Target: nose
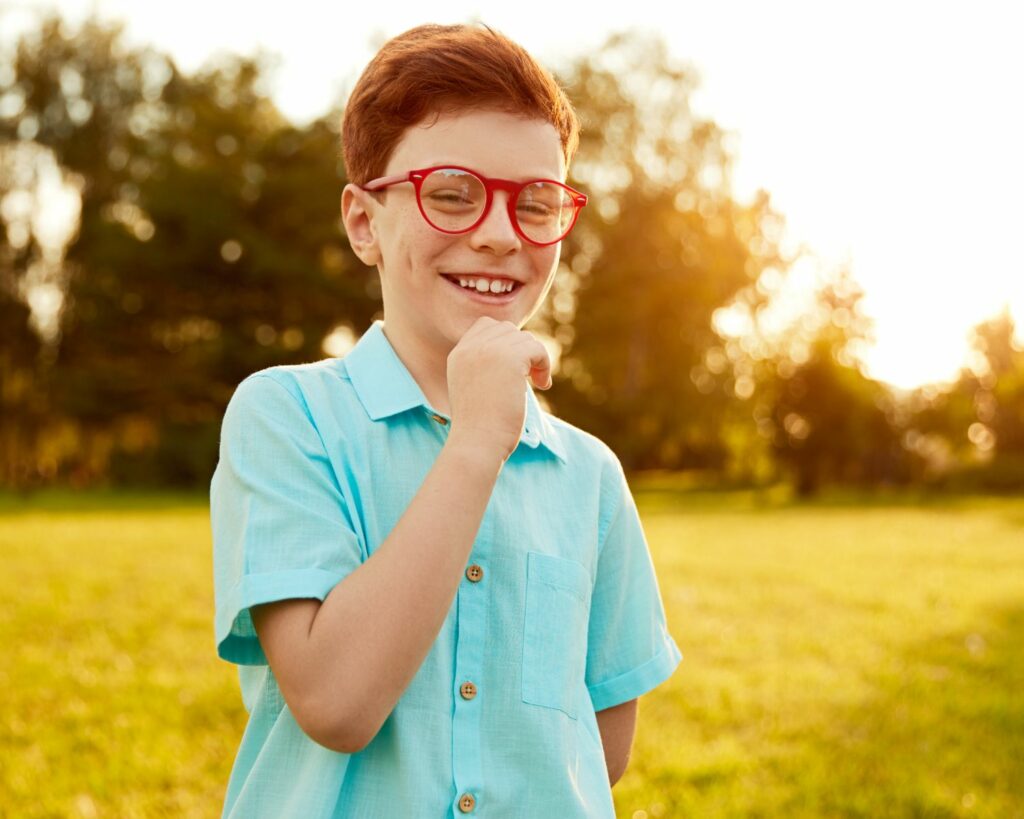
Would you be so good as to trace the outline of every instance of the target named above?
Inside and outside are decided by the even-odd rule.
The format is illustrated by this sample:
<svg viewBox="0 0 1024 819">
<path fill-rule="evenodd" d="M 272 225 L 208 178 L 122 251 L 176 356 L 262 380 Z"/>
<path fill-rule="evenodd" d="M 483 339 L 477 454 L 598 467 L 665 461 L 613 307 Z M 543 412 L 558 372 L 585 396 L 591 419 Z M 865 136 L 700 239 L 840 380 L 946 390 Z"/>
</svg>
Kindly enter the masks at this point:
<svg viewBox="0 0 1024 819">
<path fill-rule="evenodd" d="M 489 212 L 485 214 L 483 221 L 471 232 L 470 237 L 471 245 L 477 249 L 489 248 L 501 254 L 507 253 L 510 249 L 517 249 L 521 246 L 522 242 L 512 223 L 508 210 L 509 198 L 510 194 L 506 191 L 496 191 L 493 196 Z"/>
</svg>

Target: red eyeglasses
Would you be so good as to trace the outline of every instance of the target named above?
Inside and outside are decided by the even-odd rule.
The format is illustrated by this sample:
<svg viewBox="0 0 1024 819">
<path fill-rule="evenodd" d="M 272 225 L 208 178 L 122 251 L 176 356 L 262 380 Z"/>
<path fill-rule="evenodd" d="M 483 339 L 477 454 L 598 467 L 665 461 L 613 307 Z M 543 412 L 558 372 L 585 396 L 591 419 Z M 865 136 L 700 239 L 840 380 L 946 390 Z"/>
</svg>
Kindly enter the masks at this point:
<svg viewBox="0 0 1024 819">
<path fill-rule="evenodd" d="M 507 206 L 509 217 L 518 235 L 534 245 L 547 246 L 562 240 L 573 229 L 581 209 L 588 203 L 587 195 L 553 179 L 534 179 L 523 182 L 486 177 L 466 167 L 447 165 L 414 170 L 407 173 L 378 178 L 358 187 L 367 191 L 380 190 L 394 184 L 408 181 L 414 183 L 418 207 L 425 220 L 436 230 L 450 234 L 466 233 L 477 227 L 489 213 L 496 189 L 508 192 Z"/>
</svg>

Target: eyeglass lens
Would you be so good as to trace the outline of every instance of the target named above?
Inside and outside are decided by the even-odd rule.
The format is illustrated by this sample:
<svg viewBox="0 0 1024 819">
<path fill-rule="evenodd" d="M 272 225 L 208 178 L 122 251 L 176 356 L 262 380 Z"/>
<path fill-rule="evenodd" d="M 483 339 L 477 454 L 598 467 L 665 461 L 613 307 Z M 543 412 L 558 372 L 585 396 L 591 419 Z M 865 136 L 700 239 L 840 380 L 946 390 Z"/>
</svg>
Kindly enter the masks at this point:
<svg viewBox="0 0 1024 819">
<path fill-rule="evenodd" d="M 466 230 L 480 218 L 486 203 L 486 190 L 482 181 L 474 175 L 458 169 L 440 169 L 432 172 L 423 180 L 420 191 L 420 202 L 429 222 L 441 230 L 454 231 Z M 557 184 L 542 181 L 529 184 L 521 190 L 515 203 L 514 212 L 520 229 L 530 240 L 542 243 L 554 242 L 563 237 L 568 231 L 573 219 L 575 204 L 569 191 Z"/>
</svg>

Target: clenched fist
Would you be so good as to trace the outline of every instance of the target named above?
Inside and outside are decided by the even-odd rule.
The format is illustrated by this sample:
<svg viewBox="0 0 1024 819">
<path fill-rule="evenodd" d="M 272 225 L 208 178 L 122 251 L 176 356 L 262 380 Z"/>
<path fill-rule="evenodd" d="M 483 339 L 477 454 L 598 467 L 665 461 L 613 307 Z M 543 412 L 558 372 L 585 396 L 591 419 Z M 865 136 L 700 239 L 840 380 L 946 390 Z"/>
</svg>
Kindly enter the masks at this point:
<svg viewBox="0 0 1024 819">
<path fill-rule="evenodd" d="M 518 445 L 525 419 L 526 410 L 524 378 L 530 378 L 536 387 L 547 390 L 552 384 L 550 358 L 546 348 L 532 333 L 520 329 L 510 321 L 499 321 L 489 316 L 480 316 L 466 332 L 451 351 L 447 359 L 447 381 L 452 420 L 451 438 L 496 452 L 505 460 Z"/>
</svg>

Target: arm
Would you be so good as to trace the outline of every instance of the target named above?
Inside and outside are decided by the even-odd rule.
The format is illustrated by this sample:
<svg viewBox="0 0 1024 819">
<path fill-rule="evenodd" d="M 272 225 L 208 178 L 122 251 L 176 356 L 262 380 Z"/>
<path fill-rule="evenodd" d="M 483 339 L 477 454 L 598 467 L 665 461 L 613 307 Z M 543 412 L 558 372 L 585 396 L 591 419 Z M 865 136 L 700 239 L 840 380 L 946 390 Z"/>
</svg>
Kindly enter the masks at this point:
<svg viewBox="0 0 1024 819">
<path fill-rule="evenodd" d="M 400 520 L 376 551 L 331 590 L 324 600 L 289 599 L 252 607 L 253 625 L 285 699 L 301 728 L 316 742 L 339 752 L 354 753 L 366 746 L 377 733 L 424 661 L 450 609 L 488 502 L 503 464 L 500 453 L 459 437 L 454 427 L 437 460 Z"/>
<path fill-rule="evenodd" d="M 609 777 L 612 786 L 620 779 L 627 767 L 634 737 L 637 714 L 637 698 L 595 713 L 597 720 L 604 748 Z"/>
</svg>

